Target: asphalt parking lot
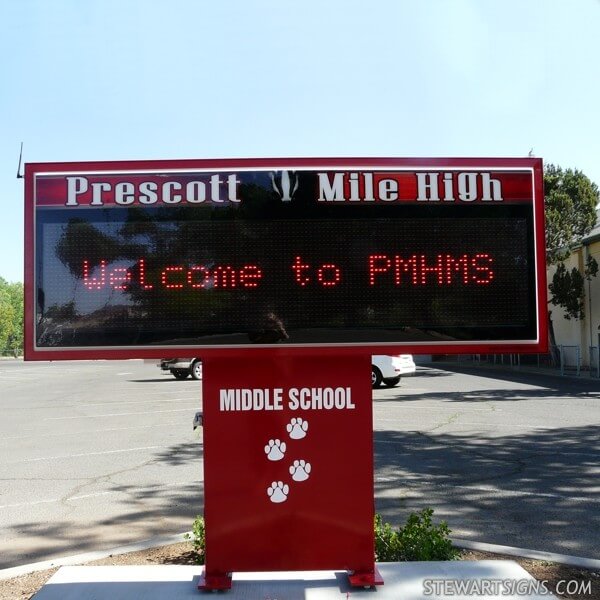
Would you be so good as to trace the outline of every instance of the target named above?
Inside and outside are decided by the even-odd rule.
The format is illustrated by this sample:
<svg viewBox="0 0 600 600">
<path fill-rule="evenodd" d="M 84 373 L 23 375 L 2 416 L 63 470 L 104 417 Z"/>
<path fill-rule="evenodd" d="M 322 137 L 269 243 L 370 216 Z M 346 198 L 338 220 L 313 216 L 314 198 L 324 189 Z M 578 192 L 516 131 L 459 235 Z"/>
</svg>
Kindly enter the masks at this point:
<svg viewBox="0 0 600 600">
<path fill-rule="evenodd" d="M 0 568 L 92 550 L 106 549 L 151 537 L 188 531 L 195 515 L 203 511 L 202 431 L 192 431 L 192 419 L 201 405 L 201 384 L 192 380 L 177 381 L 144 361 L 119 361 L 32 363 L 0 361 L 0 466 Z M 374 391 L 375 508 L 394 524 L 402 521 L 413 511 L 432 506 L 436 517 L 447 519 L 457 538 L 598 558 L 600 554 L 600 439 L 600 387 L 597 381 L 579 381 L 532 375 L 420 368 L 414 377 L 405 378 L 399 387 Z"/>
<path fill-rule="evenodd" d="M 404 380 L 400 388 L 376 392 L 374 400 L 376 485 L 376 508 L 391 520 L 402 519 L 417 508 L 432 507 L 437 515 L 447 520 L 456 538 L 597 558 L 600 554 L 600 384 L 597 380 L 578 380 L 535 374 L 469 369 L 454 372 L 438 369 L 420 369 L 414 378 Z"/>
</svg>

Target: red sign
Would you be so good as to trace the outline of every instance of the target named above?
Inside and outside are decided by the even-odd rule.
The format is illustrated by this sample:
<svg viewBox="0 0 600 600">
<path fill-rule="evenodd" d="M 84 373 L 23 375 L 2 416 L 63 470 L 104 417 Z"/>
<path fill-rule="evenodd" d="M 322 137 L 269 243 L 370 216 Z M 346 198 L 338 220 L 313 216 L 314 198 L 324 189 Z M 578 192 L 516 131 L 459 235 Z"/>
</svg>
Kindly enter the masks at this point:
<svg viewBox="0 0 600 600">
<path fill-rule="evenodd" d="M 312 183 L 312 192 L 317 202 L 338 206 L 342 203 L 357 204 L 435 202 L 469 203 L 502 202 L 526 202 L 533 194 L 533 180 L 530 173 L 523 171 L 468 170 L 442 169 L 432 170 L 386 171 L 315 170 L 316 177 Z M 164 205 L 241 204 L 244 200 L 243 185 L 244 177 L 234 172 L 222 171 L 213 174 L 202 172 L 170 172 L 166 170 L 160 175 L 150 172 L 144 174 L 107 172 L 103 174 L 46 174 L 38 179 L 36 187 L 38 205 L 70 208 L 118 206 L 122 207 Z M 294 192 L 292 187 L 297 183 L 290 180 L 282 194 L 287 193 L 291 202 Z"/>
<path fill-rule="evenodd" d="M 251 359 L 238 362 L 234 373 L 227 361 L 215 359 L 204 361 L 203 370 L 205 519 L 206 523 L 206 587 L 228 587 L 226 574 L 237 571 L 348 569 L 367 584 L 375 584 L 373 523 L 374 511 L 373 488 L 372 394 L 370 386 L 370 358 L 363 356 L 341 361 L 336 358 Z"/>
</svg>

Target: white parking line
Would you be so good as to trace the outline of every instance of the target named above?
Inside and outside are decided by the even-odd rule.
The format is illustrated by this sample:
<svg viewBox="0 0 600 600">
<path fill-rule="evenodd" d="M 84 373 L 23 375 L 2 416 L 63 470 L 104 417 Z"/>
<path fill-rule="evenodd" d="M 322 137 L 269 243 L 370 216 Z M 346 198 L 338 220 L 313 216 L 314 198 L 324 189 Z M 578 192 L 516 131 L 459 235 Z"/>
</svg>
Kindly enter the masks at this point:
<svg viewBox="0 0 600 600">
<path fill-rule="evenodd" d="M 150 446 L 146 447 L 140 447 L 117 450 L 112 450 L 97 452 L 49 456 L 12 461 L 6 462 L 1 464 L 14 464 L 36 462 L 42 461 L 75 458 L 91 456 L 95 456 L 113 454 L 132 452 L 142 451 L 156 449 L 164 449 L 172 447 L 170 446 Z"/>
<path fill-rule="evenodd" d="M 75 419 L 98 418 L 121 416 L 138 415 L 145 415 L 162 413 L 183 412 L 189 412 L 194 409 L 186 408 L 179 409 L 166 410 L 152 411 L 135 412 L 117 413 L 113 413 L 94 415 L 73 416 L 65 417 L 48 417 L 41 419 L 45 421 L 52 420 L 71 420 Z"/>
<path fill-rule="evenodd" d="M 42 411 L 46 410 L 50 410 L 55 413 L 59 409 L 63 409 L 82 408 L 94 406 L 115 406 L 134 405 L 155 404 L 162 403 L 162 404 L 178 402 L 179 403 L 187 402 L 194 403 L 194 406 L 198 406 L 200 402 L 200 398 L 161 398 L 136 401 L 120 400 L 105 402 L 88 403 L 84 401 L 74 402 L 71 404 L 49 404 L 45 406 L 2 406 L 2 410 L 24 410 L 29 411 L 38 410 Z"/>
<path fill-rule="evenodd" d="M 125 492 L 121 490 L 114 490 L 98 492 L 65 498 L 58 498 L 27 502 L 0 505 L 0 509 L 16 508 L 32 506 L 42 504 L 47 504 L 88 499 L 109 495 L 124 494 L 132 495 L 137 491 L 145 489 L 146 488 L 134 488 Z M 201 482 L 195 482 L 187 481 L 185 482 L 179 482 L 168 484 L 161 484 L 161 490 L 167 488 L 186 487 L 192 484 L 201 484 Z"/>
<path fill-rule="evenodd" d="M 189 401 L 198 402 L 200 398 L 196 397 L 192 397 L 188 398 L 182 397 L 175 398 L 160 398 L 149 400 L 130 401 L 126 400 L 119 400 L 108 402 L 87 403 L 83 404 L 74 404 L 69 406 L 94 406 L 111 405 L 134 404 L 154 403 L 161 402 L 172 402 Z"/>
<path fill-rule="evenodd" d="M 41 438 L 60 437 L 78 435 L 87 435 L 92 434 L 97 435 L 101 433 L 115 431 L 125 431 L 163 427 L 172 425 L 172 423 L 166 421 L 158 424 L 131 427 L 109 428 L 86 430 L 72 431 L 57 433 L 40 433 L 38 428 L 31 428 L 23 429 L 24 432 L 32 432 L 31 434 L 14 436 L 5 436 L 0 441 L 29 438 L 33 437 L 37 439 Z"/>
</svg>

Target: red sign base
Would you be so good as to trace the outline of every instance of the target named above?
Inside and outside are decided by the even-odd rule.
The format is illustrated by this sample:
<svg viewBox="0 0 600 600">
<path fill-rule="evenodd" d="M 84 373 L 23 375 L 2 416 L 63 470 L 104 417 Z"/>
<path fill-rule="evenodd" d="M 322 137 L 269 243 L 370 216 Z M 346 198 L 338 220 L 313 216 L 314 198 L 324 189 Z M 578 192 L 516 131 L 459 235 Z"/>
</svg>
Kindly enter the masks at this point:
<svg viewBox="0 0 600 600">
<path fill-rule="evenodd" d="M 378 569 L 375 566 L 373 572 L 349 572 L 348 574 L 349 582 L 352 587 L 371 587 L 385 584 L 382 576 Z"/>
<path fill-rule="evenodd" d="M 300 571 L 342 569 L 348 571 L 351 584 L 361 587 L 383 584 L 374 562 L 374 527 L 372 401 L 370 355 L 349 357 L 297 356 L 252 357 L 234 361 L 210 358 L 203 362 L 203 396 L 206 563 L 200 589 L 229 589 L 232 572 Z"/>
<path fill-rule="evenodd" d="M 214 574 L 208 575 L 204 569 L 201 575 L 197 588 L 200 590 L 212 590 L 216 591 L 223 590 L 229 590 L 232 586 L 232 579 L 231 574 Z"/>
<path fill-rule="evenodd" d="M 232 585 L 232 578 L 231 574 L 219 575 L 207 575 L 205 569 L 199 578 L 198 589 L 205 591 L 223 591 L 231 589 Z M 373 572 L 369 573 L 365 572 L 348 572 L 348 578 L 349 582 L 352 587 L 362 588 L 383 585 L 384 581 L 378 569 L 375 566 Z"/>
</svg>

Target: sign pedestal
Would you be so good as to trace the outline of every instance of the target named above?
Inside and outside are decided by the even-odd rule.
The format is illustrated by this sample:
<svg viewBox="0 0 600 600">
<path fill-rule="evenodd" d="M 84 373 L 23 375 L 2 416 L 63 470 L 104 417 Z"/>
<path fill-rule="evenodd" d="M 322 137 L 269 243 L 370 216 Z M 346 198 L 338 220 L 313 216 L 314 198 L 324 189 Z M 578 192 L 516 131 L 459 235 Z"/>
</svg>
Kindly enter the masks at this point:
<svg viewBox="0 0 600 600">
<path fill-rule="evenodd" d="M 314 355 L 243 359 L 232 361 L 210 358 L 203 362 L 204 465 L 206 541 L 206 564 L 200 589 L 228 589 L 231 585 L 231 573 L 237 571 L 290 571 L 344 569 L 348 571 L 351 584 L 363 587 L 384 583 L 374 565 L 374 531 L 372 401 L 369 355 L 340 358 Z"/>
</svg>

